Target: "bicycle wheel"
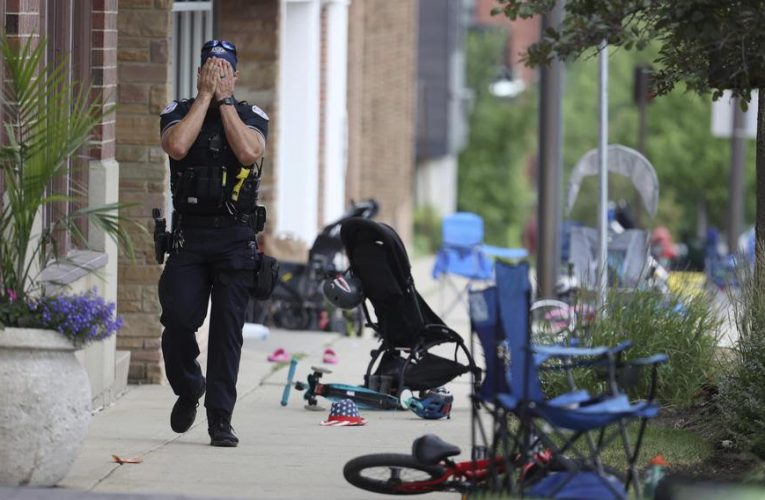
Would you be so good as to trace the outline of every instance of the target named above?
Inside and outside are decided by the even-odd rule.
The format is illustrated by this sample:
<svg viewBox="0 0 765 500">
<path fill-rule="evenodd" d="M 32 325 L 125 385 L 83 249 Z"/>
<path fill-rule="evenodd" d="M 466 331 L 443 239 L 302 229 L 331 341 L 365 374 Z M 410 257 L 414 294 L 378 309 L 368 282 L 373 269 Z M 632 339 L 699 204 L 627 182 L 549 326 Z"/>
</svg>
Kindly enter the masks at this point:
<svg viewBox="0 0 765 500">
<path fill-rule="evenodd" d="M 552 299 L 536 300 L 532 305 L 530 310 L 531 316 L 531 328 L 532 342 L 539 344 L 568 344 L 573 336 L 576 324 L 575 314 L 573 308 L 564 302 Z"/>
<path fill-rule="evenodd" d="M 396 495 L 405 495 L 422 494 L 440 490 L 439 486 L 423 484 L 443 476 L 446 471 L 442 466 L 423 464 L 410 455 L 400 454 L 374 454 L 357 457 L 351 460 L 344 466 L 343 475 L 347 481 L 358 488 L 377 493 Z"/>
</svg>

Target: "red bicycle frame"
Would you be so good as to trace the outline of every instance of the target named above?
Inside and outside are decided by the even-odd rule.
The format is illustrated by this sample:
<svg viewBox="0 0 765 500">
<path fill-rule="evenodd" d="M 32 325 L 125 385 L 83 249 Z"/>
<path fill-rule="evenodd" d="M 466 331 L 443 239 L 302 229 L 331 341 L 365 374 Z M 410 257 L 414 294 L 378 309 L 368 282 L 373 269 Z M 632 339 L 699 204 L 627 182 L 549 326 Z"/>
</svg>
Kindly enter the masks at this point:
<svg viewBox="0 0 765 500">
<path fill-rule="evenodd" d="M 441 490 L 446 482 L 452 477 L 459 478 L 461 484 L 477 484 L 486 480 L 490 474 L 501 474 L 505 472 L 505 461 L 503 456 L 497 456 L 493 461 L 489 459 L 482 459 L 475 461 L 467 461 L 455 463 L 447 460 L 443 463 L 445 470 L 443 476 L 426 481 L 402 483 L 397 489 L 402 492 L 414 493 L 419 492 L 429 492 Z M 522 482 L 537 465 L 549 463 L 552 459 L 552 454 L 550 450 L 545 450 L 534 455 L 534 459 L 522 465 L 518 479 Z"/>
<path fill-rule="evenodd" d="M 461 482 L 474 483 L 479 483 L 486 480 L 491 472 L 492 459 L 482 459 L 475 461 L 467 461 L 456 463 L 446 462 L 443 476 L 426 481 L 412 482 L 401 484 L 398 489 L 403 492 L 430 492 L 440 490 L 445 483 L 452 477 L 461 479 Z M 494 460 L 494 470 L 498 473 L 504 472 L 505 466 L 503 457 L 496 457 Z"/>
</svg>

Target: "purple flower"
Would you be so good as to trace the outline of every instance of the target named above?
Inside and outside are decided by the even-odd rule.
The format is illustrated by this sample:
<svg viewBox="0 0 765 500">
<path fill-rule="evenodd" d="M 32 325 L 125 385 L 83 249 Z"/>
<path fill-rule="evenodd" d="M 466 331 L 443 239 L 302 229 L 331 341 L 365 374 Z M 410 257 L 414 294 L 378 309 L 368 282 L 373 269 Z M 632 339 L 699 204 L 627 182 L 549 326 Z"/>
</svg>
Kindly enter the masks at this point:
<svg viewBox="0 0 765 500">
<path fill-rule="evenodd" d="M 11 302 L 12 302 L 16 301 L 18 297 L 16 292 L 13 289 L 9 288 L 7 290 L 7 294 L 10 301 Z"/>
<path fill-rule="evenodd" d="M 123 322 L 121 317 L 115 317 L 115 304 L 107 302 L 93 290 L 81 294 L 70 295 L 45 296 L 30 304 L 29 309 L 39 315 L 43 327 L 54 329 L 67 336 L 77 343 L 83 343 L 93 341 L 102 340 L 114 334 L 121 327 Z"/>
</svg>

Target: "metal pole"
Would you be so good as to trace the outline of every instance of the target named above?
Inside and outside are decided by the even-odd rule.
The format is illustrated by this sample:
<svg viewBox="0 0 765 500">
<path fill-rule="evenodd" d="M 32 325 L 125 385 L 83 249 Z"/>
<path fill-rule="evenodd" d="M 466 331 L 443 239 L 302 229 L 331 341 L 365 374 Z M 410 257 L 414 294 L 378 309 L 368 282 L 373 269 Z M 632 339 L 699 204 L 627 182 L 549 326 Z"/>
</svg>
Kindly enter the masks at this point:
<svg viewBox="0 0 765 500">
<path fill-rule="evenodd" d="M 649 71 L 644 67 L 640 66 L 638 69 L 638 80 L 636 84 L 638 88 L 637 96 L 637 101 L 639 116 L 638 147 L 638 151 L 647 157 L 646 147 L 647 133 L 647 96 L 649 84 Z M 641 222 L 641 209 L 633 211 L 635 224 L 640 228 Z M 641 207 L 641 195 L 637 191 L 634 196 L 633 207 Z"/>
<path fill-rule="evenodd" d="M 607 170 L 608 160 L 607 156 L 608 134 L 608 55 L 607 51 L 608 47 L 605 39 L 599 44 L 599 120 L 600 124 L 598 151 L 599 161 L 599 202 L 598 206 L 599 212 L 598 222 L 599 234 L 599 244 L 598 273 L 599 279 L 598 302 L 599 307 L 605 306 L 608 279 L 607 264 L 608 226 L 607 206 L 608 198 L 608 175 Z"/>
<path fill-rule="evenodd" d="M 641 98 L 638 103 L 639 119 L 638 149 L 641 154 L 646 155 L 647 120 L 646 122 L 646 118 L 647 104 L 645 98 Z"/>
<path fill-rule="evenodd" d="M 738 252 L 738 239 L 742 226 L 744 208 L 743 203 L 745 148 L 745 114 L 740 107 L 740 100 L 736 97 L 733 101 L 733 112 L 731 142 L 731 163 L 727 233 L 728 251 L 730 255 Z"/>
<path fill-rule="evenodd" d="M 537 281 L 539 297 L 554 297 L 560 257 L 560 243 L 562 180 L 562 79 L 564 67 L 562 62 L 556 59 L 547 66 L 540 67 L 539 151 L 538 176 L 538 215 Z M 548 27 L 558 27 L 563 20 L 564 0 L 559 0 L 549 16 L 545 16 L 542 21 L 542 33 Z"/>
</svg>

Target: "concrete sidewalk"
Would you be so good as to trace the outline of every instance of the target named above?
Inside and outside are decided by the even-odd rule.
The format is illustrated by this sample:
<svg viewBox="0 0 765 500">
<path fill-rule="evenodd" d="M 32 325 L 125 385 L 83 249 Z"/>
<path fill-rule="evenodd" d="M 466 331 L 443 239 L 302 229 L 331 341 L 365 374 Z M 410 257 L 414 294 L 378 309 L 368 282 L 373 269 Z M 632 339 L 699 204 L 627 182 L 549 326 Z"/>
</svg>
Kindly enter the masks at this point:
<svg viewBox="0 0 765 500">
<path fill-rule="evenodd" d="M 286 367 L 266 362 L 266 355 L 278 347 L 306 355 L 298 365 L 296 379 L 304 380 L 313 365 L 320 365 L 324 347 L 332 346 L 340 361 L 324 379 L 329 382 L 360 384 L 372 350 L 378 343 L 368 331 L 364 338 L 346 338 L 334 334 L 272 330 L 268 340 L 245 342 L 238 385 L 239 397 L 232 423 L 241 441 L 237 449 L 209 447 L 204 408 L 200 409 L 195 425 L 184 435 L 175 434 L 169 427 L 169 414 L 175 398 L 168 385 L 134 386 L 112 406 L 94 416 L 86 443 L 76 463 L 61 485 L 65 490 L 47 490 L 50 495 L 89 492 L 95 498 L 104 498 L 103 493 L 137 494 L 182 496 L 190 498 L 238 498 L 283 499 L 325 498 L 340 499 L 385 498 L 350 486 L 342 476 L 343 465 L 350 459 L 363 454 L 384 452 L 409 453 L 412 441 L 424 433 L 434 433 L 464 449 L 461 459 L 468 459 L 470 434 L 469 379 L 464 375 L 447 386 L 456 396 L 451 420 L 426 421 L 407 411 L 361 411 L 369 424 L 361 427 L 323 427 L 318 423 L 328 417 L 330 403 L 320 398 L 324 411 L 314 412 L 303 409 L 302 393 L 293 391 L 287 408 L 279 405 L 286 379 Z M 437 287 L 429 275 L 432 259 L 425 259 L 414 262 L 415 282 L 432 307 L 438 310 Z M 447 323 L 462 334 L 468 335 L 466 307 L 456 307 L 449 315 Z M 125 458 L 141 458 L 142 463 L 118 465 L 112 462 L 112 454 Z M 18 500 L 44 497 L 17 496 Z"/>
</svg>

